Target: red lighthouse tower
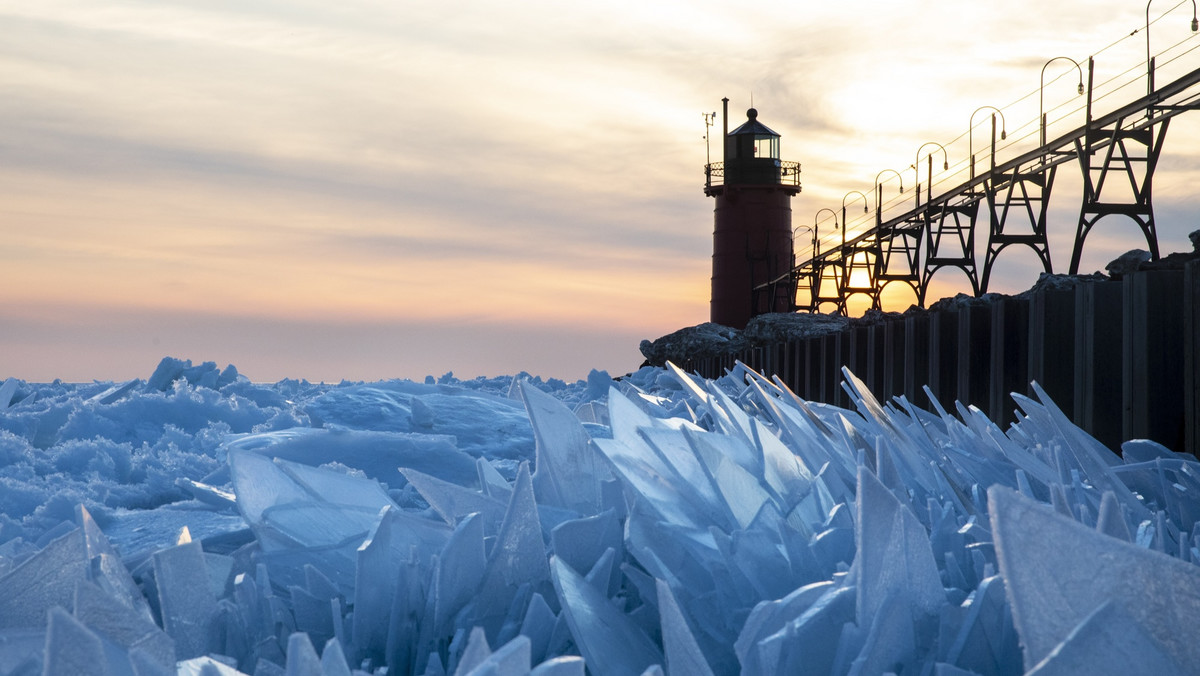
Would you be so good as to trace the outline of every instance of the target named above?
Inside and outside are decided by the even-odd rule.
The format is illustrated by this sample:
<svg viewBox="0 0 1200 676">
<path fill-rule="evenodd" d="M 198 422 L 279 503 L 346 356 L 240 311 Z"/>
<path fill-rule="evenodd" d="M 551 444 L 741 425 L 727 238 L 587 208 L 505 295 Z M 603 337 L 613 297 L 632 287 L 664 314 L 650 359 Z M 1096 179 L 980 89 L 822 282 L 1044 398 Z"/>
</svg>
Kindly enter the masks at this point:
<svg viewBox="0 0 1200 676">
<path fill-rule="evenodd" d="M 800 192 L 799 163 L 780 161 L 780 135 L 759 122 L 754 107 L 747 111 L 748 121 L 728 132 L 728 98 L 724 102 L 724 162 L 707 164 L 705 194 L 716 198 L 710 318 L 712 322 L 740 329 L 755 315 L 770 312 L 789 312 L 794 310 L 794 286 L 788 278 L 793 264 L 790 198 Z"/>
</svg>

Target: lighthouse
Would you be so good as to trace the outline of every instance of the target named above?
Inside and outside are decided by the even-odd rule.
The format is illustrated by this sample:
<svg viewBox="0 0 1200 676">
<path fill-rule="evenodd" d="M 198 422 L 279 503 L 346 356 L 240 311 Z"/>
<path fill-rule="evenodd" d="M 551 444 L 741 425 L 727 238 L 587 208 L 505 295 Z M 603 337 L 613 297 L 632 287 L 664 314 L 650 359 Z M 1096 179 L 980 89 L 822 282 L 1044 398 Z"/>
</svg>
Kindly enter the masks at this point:
<svg viewBox="0 0 1200 676">
<path fill-rule="evenodd" d="M 739 329 L 744 328 L 751 317 L 768 312 L 793 312 L 795 288 L 790 279 L 793 262 L 790 199 L 801 191 L 799 163 L 780 161 L 780 135 L 759 121 L 755 108 L 747 110 L 747 121 L 732 131 L 728 130 L 728 98 L 724 103 L 723 144 L 723 162 L 707 164 L 705 194 L 715 198 L 712 283 L 710 317 L 712 322 Z"/>
</svg>

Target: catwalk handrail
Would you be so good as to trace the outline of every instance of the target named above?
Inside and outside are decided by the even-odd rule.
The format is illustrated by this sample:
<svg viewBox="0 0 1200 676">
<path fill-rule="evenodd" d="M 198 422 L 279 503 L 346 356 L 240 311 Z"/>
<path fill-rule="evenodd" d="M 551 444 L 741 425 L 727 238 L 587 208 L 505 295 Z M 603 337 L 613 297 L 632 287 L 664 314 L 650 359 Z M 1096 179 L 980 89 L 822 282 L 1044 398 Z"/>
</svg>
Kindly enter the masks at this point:
<svg viewBox="0 0 1200 676">
<path fill-rule="evenodd" d="M 1184 93 L 1200 81 L 1200 67 L 1162 87 L 1100 117 L 1088 120 L 1085 124 L 1039 147 L 1000 164 L 902 214 L 867 230 L 859 235 L 797 265 L 787 274 L 760 285 L 755 289 L 763 289 L 797 276 L 802 271 L 828 259 L 842 260 L 844 251 L 853 249 L 855 245 L 874 236 L 893 232 L 913 222 L 914 218 L 930 210 L 991 181 L 994 175 L 1003 175 L 1040 158 L 1037 168 L 1042 170 L 1061 164 L 1077 157 L 1074 144 L 1091 130 L 1101 129 L 1143 110 L 1149 111 L 1148 115 L 1129 127 L 1130 131 L 1140 129 L 1190 110 L 1200 108 L 1200 104 L 1187 102 L 1195 99 L 1200 93 L 1194 93 L 1178 102 L 1170 105 L 1158 105 Z M 1112 138 L 1098 139 L 1092 148 L 1102 148 L 1111 143 Z"/>
</svg>

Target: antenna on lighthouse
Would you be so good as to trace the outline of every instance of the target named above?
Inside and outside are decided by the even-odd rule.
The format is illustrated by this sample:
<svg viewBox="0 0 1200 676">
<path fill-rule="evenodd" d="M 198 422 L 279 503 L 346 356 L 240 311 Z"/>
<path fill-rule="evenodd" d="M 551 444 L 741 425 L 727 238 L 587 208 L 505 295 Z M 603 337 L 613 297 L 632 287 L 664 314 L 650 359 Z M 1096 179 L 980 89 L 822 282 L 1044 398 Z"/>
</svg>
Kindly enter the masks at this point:
<svg viewBox="0 0 1200 676">
<path fill-rule="evenodd" d="M 706 145 L 706 166 L 711 164 L 710 143 L 710 131 L 715 122 L 716 113 L 715 111 L 711 113 L 703 113 L 706 128 L 704 138 Z"/>
</svg>

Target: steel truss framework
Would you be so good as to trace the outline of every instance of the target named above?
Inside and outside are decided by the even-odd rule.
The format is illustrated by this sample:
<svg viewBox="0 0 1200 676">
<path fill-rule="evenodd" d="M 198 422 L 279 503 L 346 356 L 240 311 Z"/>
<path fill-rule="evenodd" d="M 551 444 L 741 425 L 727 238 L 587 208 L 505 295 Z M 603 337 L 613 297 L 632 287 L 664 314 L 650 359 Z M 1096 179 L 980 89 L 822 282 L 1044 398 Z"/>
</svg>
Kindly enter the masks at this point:
<svg viewBox="0 0 1200 676">
<path fill-rule="evenodd" d="M 1007 248 L 1020 245 L 1034 251 L 1046 272 L 1053 272 L 1047 229 L 1047 213 L 1058 166 L 1076 160 L 1083 174 L 1083 192 L 1069 270 L 1077 274 L 1085 240 L 1099 220 L 1110 215 L 1132 219 L 1144 236 L 1152 258 L 1160 258 L 1152 201 L 1153 174 L 1162 150 L 1169 121 L 1177 114 L 1200 108 L 1200 68 L 1111 113 L 1093 120 L 1091 94 L 1092 64 L 1089 59 L 1086 124 L 1034 150 L 999 165 L 935 197 L 896 218 L 883 222 L 878 213 L 874 228 L 794 267 L 790 274 L 758 288 L 774 295 L 781 284 L 787 284 L 794 308 L 813 312 L 831 310 L 846 313 L 849 298 L 864 294 L 878 310 L 882 291 L 891 282 L 909 286 L 923 307 L 933 274 L 949 267 L 963 272 L 974 296 L 986 293 L 997 258 Z M 975 237 L 981 212 L 989 222 L 982 263 L 977 262 Z M 807 297 L 807 305 L 795 305 Z"/>
</svg>

